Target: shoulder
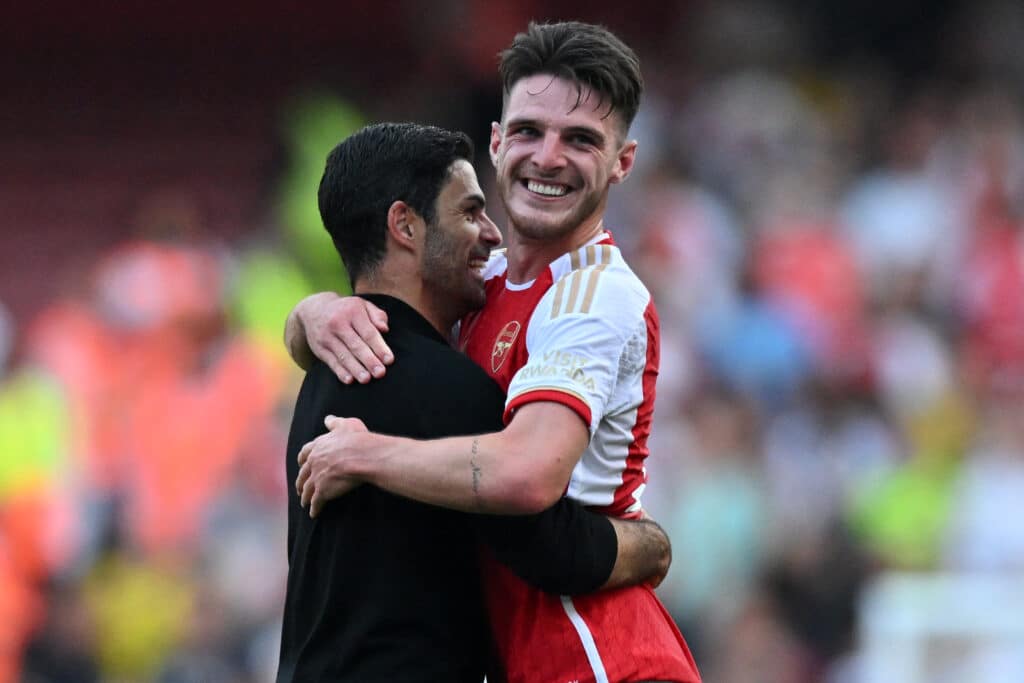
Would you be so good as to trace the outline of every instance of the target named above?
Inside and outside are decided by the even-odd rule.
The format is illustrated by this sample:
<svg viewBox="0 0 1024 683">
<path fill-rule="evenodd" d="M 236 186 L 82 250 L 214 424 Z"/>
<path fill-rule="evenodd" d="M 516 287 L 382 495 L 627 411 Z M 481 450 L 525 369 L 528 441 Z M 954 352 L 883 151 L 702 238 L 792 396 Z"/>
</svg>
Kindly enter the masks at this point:
<svg viewBox="0 0 1024 683">
<path fill-rule="evenodd" d="M 386 335 L 385 339 L 394 351 L 395 361 L 389 368 L 385 377 L 391 376 L 404 382 L 411 382 L 431 384 L 439 382 L 449 383 L 455 381 L 472 385 L 491 381 L 486 373 L 467 357 L 448 344 L 436 339 L 423 336 L 403 334 L 403 335 Z"/>
<path fill-rule="evenodd" d="M 505 248 L 497 249 L 491 251 L 483 273 L 485 281 L 503 275 L 507 269 L 507 253 Z"/>
<path fill-rule="evenodd" d="M 289 443 L 289 450 L 297 452 L 298 446 L 323 432 L 323 418 L 329 414 L 359 417 L 370 426 L 373 417 L 362 407 L 368 403 L 359 399 L 364 395 L 341 383 L 328 366 L 318 359 L 314 359 L 303 380 L 297 396 L 293 413 Z"/>
<path fill-rule="evenodd" d="M 651 299 L 649 291 L 623 258 L 617 247 L 605 244 L 589 246 L 573 254 L 567 254 L 552 264 L 553 283 L 538 307 L 537 313 L 545 319 L 550 320 L 590 317 L 602 319 L 618 326 L 642 319 Z"/>
<path fill-rule="evenodd" d="M 406 412 L 416 412 L 432 421 L 439 431 L 435 436 L 500 429 L 500 415 L 503 408 L 505 396 L 500 387 L 479 366 L 466 356 L 448 345 L 431 339 L 415 338 L 393 347 L 395 359 L 382 380 L 376 380 L 386 392 L 390 402 L 404 406 Z"/>
</svg>

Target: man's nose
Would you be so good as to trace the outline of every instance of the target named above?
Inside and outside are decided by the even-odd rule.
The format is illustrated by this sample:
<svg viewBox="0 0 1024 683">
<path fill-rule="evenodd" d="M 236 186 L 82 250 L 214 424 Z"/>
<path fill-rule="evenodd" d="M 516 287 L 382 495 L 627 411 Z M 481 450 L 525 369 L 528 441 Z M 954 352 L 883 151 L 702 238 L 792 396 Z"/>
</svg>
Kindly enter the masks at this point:
<svg viewBox="0 0 1024 683">
<path fill-rule="evenodd" d="M 502 243 L 502 236 L 496 225 L 485 212 L 481 218 L 482 227 L 480 235 L 481 240 L 491 249 L 496 247 Z"/>
<path fill-rule="evenodd" d="M 564 151 L 561 139 L 556 131 L 548 131 L 540 141 L 540 144 L 533 157 L 534 162 L 540 169 L 557 169 L 564 165 Z"/>
</svg>

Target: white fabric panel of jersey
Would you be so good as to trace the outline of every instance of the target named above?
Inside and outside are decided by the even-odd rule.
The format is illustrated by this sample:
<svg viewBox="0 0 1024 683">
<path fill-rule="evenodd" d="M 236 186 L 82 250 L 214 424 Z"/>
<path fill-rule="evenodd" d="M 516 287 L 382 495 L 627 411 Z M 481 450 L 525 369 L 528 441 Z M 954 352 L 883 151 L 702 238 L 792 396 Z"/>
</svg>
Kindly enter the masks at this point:
<svg viewBox="0 0 1024 683">
<path fill-rule="evenodd" d="M 615 491 L 620 487 L 639 407 L 643 399 L 643 375 L 647 359 L 647 327 L 645 312 L 651 299 L 647 290 L 613 245 L 590 245 L 557 259 L 551 266 L 554 282 L 532 313 L 525 337 L 530 360 L 514 376 L 508 390 L 508 403 L 527 392 L 555 391 L 579 398 L 590 410 L 590 443 L 572 474 L 567 495 L 587 505 L 606 506 L 613 502 Z"/>
<path fill-rule="evenodd" d="M 497 277 L 504 274 L 507 268 L 507 252 L 506 248 L 492 249 L 489 254 L 488 260 L 483 270 L 483 276 L 485 280 L 489 280 L 494 277 Z"/>
</svg>

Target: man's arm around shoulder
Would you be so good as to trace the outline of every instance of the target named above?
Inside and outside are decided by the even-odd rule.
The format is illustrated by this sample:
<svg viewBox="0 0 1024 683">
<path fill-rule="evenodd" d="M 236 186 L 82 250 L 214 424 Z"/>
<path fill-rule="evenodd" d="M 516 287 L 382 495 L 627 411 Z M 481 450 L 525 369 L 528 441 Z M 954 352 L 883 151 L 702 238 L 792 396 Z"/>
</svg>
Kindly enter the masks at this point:
<svg viewBox="0 0 1024 683">
<path fill-rule="evenodd" d="M 384 375 L 386 365 L 393 362 L 393 355 L 380 333 L 388 331 L 387 314 L 369 301 L 357 296 L 342 297 L 332 292 L 321 292 L 307 297 L 298 303 L 288 316 L 285 327 L 284 339 L 287 350 L 295 363 L 307 371 L 312 364 L 314 356 L 321 359 L 346 385 L 354 380 L 364 383 Z"/>
<path fill-rule="evenodd" d="M 671 559 L 671 547 L 668 537 L 657 524 L 649 520 L 620 520 L 590 511 L 577 502 L 563 497 L 552 507 L 537 515 L 521 516 L 475 515 L 477 529 L 497 559 L 528 583 L 546 592 L 564 595 L 574 595 L 644 583 L 657 586 L 667 573 Z"/>
<path fill-rule="evenodd" d="M 652 519 L 626 520 L 609 518 L 615 530 L 618 546 L 616 561 L 612 571 L 602 588 L 612 588 L 648 582 L 652 587 L 657 587 L 667 575 L 672 559 L 671 542 L 664 530 Z"/>
</svg>

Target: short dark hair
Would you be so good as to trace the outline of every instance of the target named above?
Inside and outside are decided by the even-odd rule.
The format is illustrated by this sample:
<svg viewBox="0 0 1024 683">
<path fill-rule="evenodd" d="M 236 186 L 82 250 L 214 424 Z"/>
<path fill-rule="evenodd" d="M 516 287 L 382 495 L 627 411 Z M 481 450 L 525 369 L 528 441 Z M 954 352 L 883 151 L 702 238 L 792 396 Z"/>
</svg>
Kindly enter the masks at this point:
<svg viewBox="0 0 1024 683">
<path fill-rule="evenodd" d="M 643 85 L 638 58 L 635 52 L 605 27 L 574 21 L 554 23 L 530 23 L 526 31 L 516 35 L 510 47 L 501 52 L 499 70 L 506 99 L 518 80 L 537 74 L 548 74 L 574 82 L 577 86 L 577 108 L 580 104 L 581 86 L 585 86 L 601 96 L 601 103 L 607 102 L 610 108 L 607 115 L 618 111 L 627 132 L 637 112 Z"/>
<path fill-rule="evenodd" d="M 473 144 L 465 134 L 436 127 L 409 123 L 382 123 L 364 127 L 337 145 L 328 156 L 318 192 L 318 205 L 324 225 L 341 257 L 353 284 L 374 269 L 385 258 L 387 217 L 390 206 L 396 201 L 404 201 L 429 224 L 434 223 L 436 201 L 455 161 L 473 159 Z"/>
</svg>

